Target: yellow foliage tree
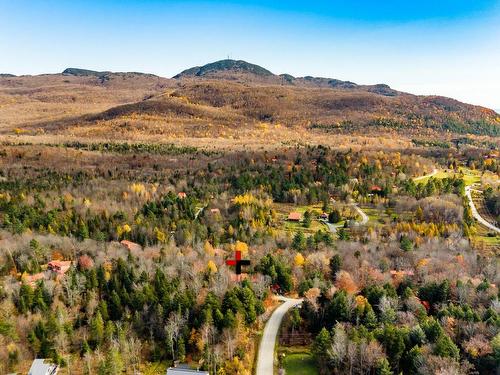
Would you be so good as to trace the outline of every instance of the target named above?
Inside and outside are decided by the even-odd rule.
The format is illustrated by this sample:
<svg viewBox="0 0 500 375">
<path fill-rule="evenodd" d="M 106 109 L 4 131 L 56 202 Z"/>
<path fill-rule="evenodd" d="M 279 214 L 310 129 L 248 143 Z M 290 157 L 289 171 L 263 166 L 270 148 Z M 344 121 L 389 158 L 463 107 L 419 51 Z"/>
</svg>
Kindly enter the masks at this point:
<svg viewBox="0 0 500 375">
<path fill-rule="evenodd" d="M 305 261 L 305 260 L 302 254 L 299 251 L 294 258 L 294 262 L 297 267 L 302 267 L 304 265 Z"/>
<path fill-rule="evenodd" d="M 236 240 L 235 249 L 236 251 L 240 251 L 243 255 L 244 254 L 248 252 L 248 246 L 245 242 L 237 241 Z"/>
<path fill-rule="evenodd" d="M 154 230 L 156 237 L 156 239 L 161 243 L 165 243 L 167 239 L 167 237 L 165 233 L 158 228 L 156 226 Z"/>
<path fill-rule="evenodd" d="M 250 375 L 250 371 L 246 369 L 244 363 L 238 358 L 240 357 L 235 356 L 232 360 L 226 361 L 224 368 L 225 372 L 225 374 L 230 375 Z"/>
<path fill-rule="evenodd" d="M 213 247 L 209 241 L 205 241 L 204 246 L 204 250 L 206 254 L 210 256 L 214 256 L 215 252 Z"/>
<path fill-rule="evenodd" d="M 212 274 L 216 273 L 218 269 L 217 268 L 216 264 L 211 260 L 209 260 L 207 264 L 207 272 L 211 274 Z"/>
<path fill-rule="evenodd" d="M 120 239 L 124 234 L 130 233 L 132 229 L 131 229 L 130 225 L 126 224 L 122 224 L 124 225 L 119 225 L 117 228 L 117 234 Z"/>
</svg>

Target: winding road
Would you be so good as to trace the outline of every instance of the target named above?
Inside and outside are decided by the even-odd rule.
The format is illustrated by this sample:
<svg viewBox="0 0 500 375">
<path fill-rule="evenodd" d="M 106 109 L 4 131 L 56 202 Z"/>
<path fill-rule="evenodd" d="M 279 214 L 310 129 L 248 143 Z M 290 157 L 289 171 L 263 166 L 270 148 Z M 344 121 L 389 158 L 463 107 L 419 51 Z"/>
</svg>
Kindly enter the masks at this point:
<svg viewBox="0 0 500 375">
<path fill-rule="evenodd" d="M 473 189 L 472 186 L 467 186 L 465 190 L 466 195 L 468 199 L 472 214 L 477 221 L 491 230 L 496 231 L 494 232 L 500 233 L 500 228 L 497 227 L 486 220 L 480 215 L 476 208 L 472 198 L 472 193 L 470 192 L 475 191 L 480 192 L 480 191 Z"/>
<path fill-rule="evenodd" d="M 303 300 L 299 299 L 294 299 L 280 296 L 278 297 L 284 303 L 276 308 L 267 322 L 261 340 L 258 353 L 256 375 L 274 375 L 274 363 L 276 339 L 282 320 L 288 310 L 300 304 Z"/>
</svg>

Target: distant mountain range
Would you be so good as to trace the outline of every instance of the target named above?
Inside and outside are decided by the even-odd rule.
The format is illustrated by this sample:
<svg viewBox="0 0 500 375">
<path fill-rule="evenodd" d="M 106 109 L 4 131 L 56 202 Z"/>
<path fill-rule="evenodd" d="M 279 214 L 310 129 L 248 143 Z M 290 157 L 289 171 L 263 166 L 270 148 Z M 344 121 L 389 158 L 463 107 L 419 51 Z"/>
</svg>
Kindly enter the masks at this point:
<svg viewBox="0 0 500 375">
<path fill-rule="evenodd" d="M 263 67 L 240 60 L 235 60 L 227 59 L 187 69 L 178 74 L 173 77 L 175 79 L 181 79 L 185 78 L 225 80 L 258 82 L 270 84 L 303 86 L 347 89 L 364 88 L 369 91 L 383 95 L 392 96 L 397 95 L 397 91 L 391 89 L 388 85 L 382 84 L 367 86 L 361 86 L 349 81 L 344 81 L 336 79 L 328 78 L 307 76 L 303 77 L 295 77 L 289 74 L 276 75 Z"/>
<path fill-rule="evenodd" d="M 431 131 L 440 134 L 468 134 L 500 137 L 500 115 L 487 108 L 462 103 L 456 100 L 439 96 L 419 96 L 397 91 L 384 84 L 362 85 L 349 81 L 311 76 L 297 77 L 287 74 L 277 75 L 260 66 L 243 61 L 228 59 L 186 69 L 170 79 L 150 74 L 134 72 L 119 73 L 73 68 L 66 69 L 60 74 L 29 76 L 0 75 L 0 103 L 17 103 L 2 106 L 4 128 L 0 132 L 8 132 L 15 128 L 41 129 L 47 133 L 107 134 L 125 134 L 132 131 L 150 134 L 174 134 L 178 136 L 222 136 L 258 126 L 263 123 L 329 134 L 337 132 L 357 133 L 397 131 L 405 135 Z"/>
</svg>

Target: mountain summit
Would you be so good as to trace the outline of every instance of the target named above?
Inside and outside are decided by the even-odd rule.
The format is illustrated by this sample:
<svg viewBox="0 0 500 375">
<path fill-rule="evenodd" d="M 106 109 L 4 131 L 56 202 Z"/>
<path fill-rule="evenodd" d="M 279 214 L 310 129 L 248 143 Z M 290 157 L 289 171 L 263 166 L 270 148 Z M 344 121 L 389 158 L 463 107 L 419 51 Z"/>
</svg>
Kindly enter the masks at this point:
<svg viewBox="0 0 500 375">
<path fill-rule="evenodd" d="M 242 74 L 249 74 L 261 77 L 270 77 L 275 76 L 272 72 L 258 65 L 252 64 L 242 60 L 236 60 L 226 59 L 204 65 L 190 68 L 185 70 L 173 77 L 175 79 L 187 77 L 202 77 L 217 78 L 221 75 Z"/>
</svg>

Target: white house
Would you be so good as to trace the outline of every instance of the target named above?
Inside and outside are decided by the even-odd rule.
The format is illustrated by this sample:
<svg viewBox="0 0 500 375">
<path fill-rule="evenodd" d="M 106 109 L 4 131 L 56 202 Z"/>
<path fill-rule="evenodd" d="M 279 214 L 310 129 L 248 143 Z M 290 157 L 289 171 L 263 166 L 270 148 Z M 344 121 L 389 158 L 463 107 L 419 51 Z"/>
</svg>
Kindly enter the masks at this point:
<svg viewBox="0 0 500 375">
<path fill-rule="evenodd" d="M 171 367 L 167 369 L 166 375 L 209 375 L 209 371 L 202 371 L 189 368 L 190 367 L 184 364 L 182 364 L 175 367 Z"/>
<path fill-rule="evenodd" d="M 49 362 L 48 360 L 44 359 L 35 359 L 32 364 L 28 373 L 28 375 L 53 375 L 57 374 L 58 370 L 58 366 L 55 364 Z"/>
</svg>

